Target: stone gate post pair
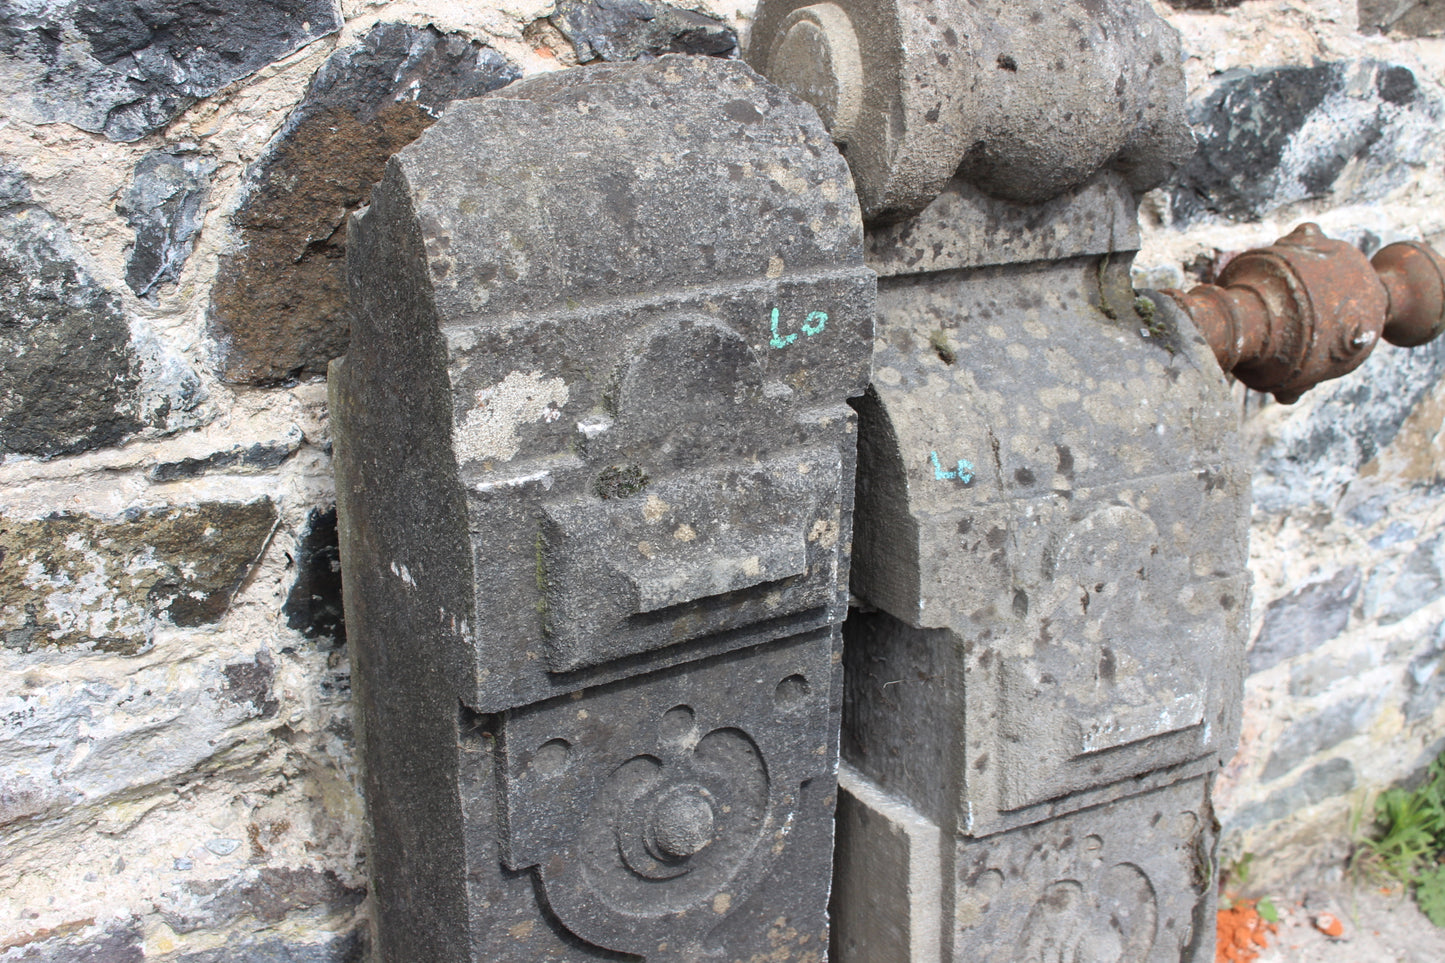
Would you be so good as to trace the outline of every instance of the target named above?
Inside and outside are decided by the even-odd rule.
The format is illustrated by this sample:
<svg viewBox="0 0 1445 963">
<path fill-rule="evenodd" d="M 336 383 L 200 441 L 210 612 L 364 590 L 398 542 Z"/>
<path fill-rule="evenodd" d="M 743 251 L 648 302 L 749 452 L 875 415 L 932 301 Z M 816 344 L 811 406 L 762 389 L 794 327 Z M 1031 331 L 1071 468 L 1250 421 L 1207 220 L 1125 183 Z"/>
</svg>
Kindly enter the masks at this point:
<svg viewBox="0 0 1445 963">
<path fill-rule="evenodd" d="M 570 960 L 823 961 L 852 961 L 1207 960 L 1212 954 L 1212 773 L 1235 743 L 1247 589 L 1244 566 L 1246 490 L 1226 387 L 1207 347 L 1169 301 L 1132 292 L 1136 200 L 1186 149 L 1176 38 L 1136 3 L 803 3 L 767 0 L 753 29 L 748 64 L 678 58 L 549 74 L 457 106 L 395 158 L 348 238 L 353 341 L 330 375 L 348 625 L 370 827 L 378 959 L 398 963 Z"/>
</svg>

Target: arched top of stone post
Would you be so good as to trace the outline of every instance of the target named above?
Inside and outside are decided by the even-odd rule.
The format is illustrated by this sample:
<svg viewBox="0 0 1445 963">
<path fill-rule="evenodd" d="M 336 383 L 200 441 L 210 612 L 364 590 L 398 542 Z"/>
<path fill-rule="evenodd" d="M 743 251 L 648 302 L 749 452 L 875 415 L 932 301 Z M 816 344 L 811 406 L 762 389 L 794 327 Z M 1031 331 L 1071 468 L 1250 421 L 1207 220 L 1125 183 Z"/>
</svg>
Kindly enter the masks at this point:
<svg viewBox="0 0 1445 963">
<path fill-rule="evenodd" d="M 848 170 L 812 109 L 766 82 L 742 62 L 666 57 L 646 66 L 602 66 L 533 78 L 495 95 L 455 105 L 425 136 L 399 153 L 389 165 L 383 189 L 401 189 L 410 197 L 427 255 L 441 324 L 557 306 L 576 300 L 639 295 L 725 279 L 770 277 L 862 263 L 862 232 Z"/>
</svg>

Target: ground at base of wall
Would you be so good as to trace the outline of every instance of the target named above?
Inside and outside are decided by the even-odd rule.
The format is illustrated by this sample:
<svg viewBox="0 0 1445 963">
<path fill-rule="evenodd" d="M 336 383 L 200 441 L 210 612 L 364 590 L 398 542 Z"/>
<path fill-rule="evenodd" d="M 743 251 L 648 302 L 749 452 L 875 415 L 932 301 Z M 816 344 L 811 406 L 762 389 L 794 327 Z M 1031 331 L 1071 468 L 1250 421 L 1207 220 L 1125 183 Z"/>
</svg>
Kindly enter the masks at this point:
<svg viewBox="0 0 1445 963">
<path fill-rule="evenodd" d="M 1420 911 L 1412 898 L 1404 891 L 1363 883 L 1355 887 L 1346 881 L 1335 887 L 1273 900 L 1279 912 L 1278 932 L 1269 939 L 1269 946 L 1259 955 L 1257 963 L 1424 963 L 1445 960 L 1445 929 L 1435 927 Z M 1324 913 L 1337 917 L 1344 930 L 1338 938 L 1330 938 L 1316 925 Z"/>
</svg>

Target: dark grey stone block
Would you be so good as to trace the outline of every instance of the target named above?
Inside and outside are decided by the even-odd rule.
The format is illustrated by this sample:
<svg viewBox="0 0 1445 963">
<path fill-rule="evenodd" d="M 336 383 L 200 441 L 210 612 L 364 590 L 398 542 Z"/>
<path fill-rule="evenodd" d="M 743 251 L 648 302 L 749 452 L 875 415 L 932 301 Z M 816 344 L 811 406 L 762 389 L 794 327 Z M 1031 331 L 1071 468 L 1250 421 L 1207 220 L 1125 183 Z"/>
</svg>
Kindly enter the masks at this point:
<svg viewBox="0 0 1445 963">
<path fill-rule="evenodd" d="M 241 919 L 250 919 L 262 924 L 279 922 L 292 912 L 319 906 L 334 914 L 355 908 L 365 896 L 365 890 L 345 885 L 332 871 L 305 867 L 267 867 L 244 870 L 234 878 L 183 883 L 157 904 L 161 917 L 177 934 L 220 927 Z"/>
<path fill-rule="evenodd" d="M 242 383 L 274 383 L 324 372 L 328 361 L 345 353 L 348 335 L 344 268 L 346 215 L 363 204 L 389 158 L 434 122 L 445 104 L 495 90 L 517 78 L 518 70 L 491 47 L 429 28 L 382 22 L 358 41 L 333 53 L 319 69 L 303 99 L 247 175 L 245 194 L 232 220 L 239 233 L 237 248 L 222 257 L 209 308 L 209 328 L 223 349 L 223 377 Z"/>
<path fill-rule="evenodd" d="M 1398 622 L 1441 596 L 1445 589 L 1445 536 L 1438 535 L 1416 545 L 1408 555 L 1391 559 L 1376 566 L 1365 586 L 1362 605 L 1364 616 L 1384 624 Z"/>
<path fill-rule="evenodd" d="M 1367 726 L 1380 705 L 1380 697 L 1361 696 L 1327 706 L 1317 713 L 1294 722 L 1285 728 L 1275 742 L 1260 778 L 1268 782 L 1280 778 L 1301 762 L 1361 733 Z"/>
<path fill-rule="evenodd" d="M 299 429 L 294 429 L 281 439 L 244 446 L 236 445 L 200 458 L 188 457 L 172 462 L 159 462 L 148 467 L 145 474 L 148 480 L 162 482 L 199 477 L 212 472 L 221 471 L 236 474 L 249 474 L 272 471 L 290 459 L 300 448 L 305 439 Z"/>
<path fill-rule="evenodd" d="M 1333 758 L 1312 766 L 1290 785 L 1271 793 L 1263 800 L 1240 807 L 1232 816 L 1225 828 L 1227 832 L 1238 832 L 1275 822 L 1288 817 L 1299 810 L 1348 793 L 1356 784 L 1356 772 L 1352 761 L 1342 758 Z"/>
<path fill-rule="evenodd" d="M 852 589 L 861 604 L 845 622 L 843 758 L 887 805 L 858 791 L 840 811 L 840 858 L 834 913 L 862 923 L 840 925 L 832 956 L 839 961 L 1078 959 L 1204 960 L 1212 959 L 1214 827 L 1206 780 L 1235 750 L 1249 606 L 1246 564 L 1249 476 L 1226 386 L 1199 334 L 1167 300 L 1134 291 L 1129 280 L 1136 202 L 1126 179 L 1103 172 L 1072 194 L 1034 205 L 983 197 L 955 181 L 914 219 L 869 229 L 869 256 L 882 275 L 871 387 L 861 400 Z M 924 863 L 944 866 L 933 884 Z"/>
<path fill-rule="evenodd" d="M 1406 684 L 1407 694 L 1404 706 L 1406 722 L 1415 723 L 1431 717 L 1445 696 L 1445 658 L 1445 622 L 1436 627 L 1430 647 L 1410 661 L 1406 671 Z"/>
<path fill-rule="evenodd" d="M 855 615 L 846 624 L 844 753 L 853 766 L 951 832 L 986 834 L 1098 803 L 1171 765 L 1211 769 L 1233 750 L 1247 608 L 1244 578 L 1248 480 L 1225 387 L 1188 322 L 1165 314 L 1152 332 L 1138 318 L 1111 320 L 1100 305 L 1132 313 L 1134 301 L 1110 292 L 1110 271 L 1128 272 L 1127 257 L 1107 256 L 922 275 L 882 288 L 873 386 L 860 404 L 860 468 L 852 591 L 881 612 Z"/>
<path fill-rule="evenodd" d="M 1218 832 L 1203 779 L 1190 779 L 1153 792 L 1118 800 L 1103 810 L 1084 811 L 988 837 L 947 839 L 933 823 L 846 768 L 840 778 L 837 922 L 829 959 L 873 963 L 919 963 L 936 960 L 976 960 L 989 962 L 1126 960 L 1156 963 L 1212 959 L 1215 903 L 1212 868 Z M 945 869 L 938 873 L 941 839 Z"/>
<path fill-rule="evenodd" d="M 131 185 L 117 206 L 117 211 L 126 217 L 136 236 L 127 264 L 126 282 L 137 295 L 145 296 L 159 283 L 176 281 L 185 262 L 191 253 L 195 236 L 200 230 L 210 186 L 210 178 L 218 166 L 215 160 L 190 151 L 164 149 L 148 153 L 137 163 Z"/>
<path fill-rule="evenodd" d="M 236 940 L 221 948 L 186 954 L 174 958 L 174 963 L 362 963 L 365 958 L 365 942 L 358 933 L 349 933 L 335 939 L 319 942 L 301 942 L 278 939 Z"/>
<path fill-rule="evenodd" d="M 61 939 L 49 940 L 27 946 L 13 959 L 30 963 L 141 963 L 146 957 L 141 944 L 141 934 L 139 930 L 123 924 L 111 925 L 100 937 L 83 942 Z"/>
<path fill-rule="evenodd" d="M 65 228 L 52 215 L 28 203 L 29 191 L 22 178 L 12 172 L 3 178 L 3 205 L 0 209 L 0 380 L 0 452 L 50 457 L 77 453 L 115 444 L 142 427 L 138 411 L 139 362 L 132 348 L 130 329 L 118 297 L 97 282 L 84 268 Z"/>
<path fill-rule="evenodd" d="M 727 56 L 737 49 L 737 35 L 731 27 L 706 15 L 647 0 L 559 0 L 552 21 L 573 46 L 579 61 L 628 61 L 652 59 L 670 53 L 697 55 Z"/>
<path fill-rule="evenodd" d="M 7 95 L 18 114 L 44 122 L 65 122 L 119 141 L 133 141 L 161 129 L 193 103 L 342 26 L 336 0 L 105 0 L 83 3 L 52 0 L 42 4 L 7 4 L 0 13 L 0 55 L 10 60 L 30 82 Z"/>
<path fill-rule="evenodd" d="M 840 692 L 838 656 L 852 515 L 855 416 L 845 404 L 867 381 L 876 277 L 863 266 L 861 221 L 846 167 L 811 110 L 734 61 L 666 56 L 648 64 L 600 65 L 529 79 L 490 96 L 452 106 L 434 127 L 395 157 L 347 240 L 353 326 L 348 356 L 330 371 L 348 643 L 365 758 L 381 960 L 486 961 L 820 957 L 824 953 Z"/>
<path fill-rule="evenodd" d="M 1364 33 L 1387 33 L 1398 36 L 1415 37 L 1438 37 L 1445 34 L 1445 4 L 1438 0 L 1358 0 L 1358 11 L 1360 27 Z"/>
<path fill-rule="evenodd" d="M 1256 673 L 1312 650 L 1337 636 L 1345 629 L 1361 586 L 1361 577 L 1357 568 L 1352 566 L 1335 573 L 1328 578 L 1305 584 L 1269 604 L 1262 619 L 1260 631 L 1249 651 L 1249 672 Z"/>
<path fill-rule="evenodd" d="M 1171 204 L 1174 218 L 1183 224 L 1210 213 L 1237 219 L 1256 219 L 1287 203 L 1330 196 L 1347 165 L 1359 168 L 1347 195 L 1352 201 L 1370 200 L 1411 180 L 1413 167 L 1430 164 L 1439 152 L 1442 105 L 1425 90 L 1408 67 L 1369 60 L 1274 68 L 1258 72 L 1230 71 L 1221 76 L 1215 88 L 1191 106 L 1191 119 L 1200 146 L 1180 173 Z"/>
<path fill-rule="evenodd" d="M 1288 420 L 1259 452 L 1254 487 L 1257 510 L 1273 513 L 1340 505 L 1340 495 L 1357 476 L 1358 469 L 1387 449 L 1410 413 L 1445 373 L 1445 342 L 1438 340 L 1408 351 L 1385 345 L 1376 350 L 1352 377 L 1329 382 L 1314 389 L 1308 415 Z M 1346 504 L 1350 518 L 1366 526 L 1384 517 L 1387 507 L 1384 503 Z"/>
</svg>

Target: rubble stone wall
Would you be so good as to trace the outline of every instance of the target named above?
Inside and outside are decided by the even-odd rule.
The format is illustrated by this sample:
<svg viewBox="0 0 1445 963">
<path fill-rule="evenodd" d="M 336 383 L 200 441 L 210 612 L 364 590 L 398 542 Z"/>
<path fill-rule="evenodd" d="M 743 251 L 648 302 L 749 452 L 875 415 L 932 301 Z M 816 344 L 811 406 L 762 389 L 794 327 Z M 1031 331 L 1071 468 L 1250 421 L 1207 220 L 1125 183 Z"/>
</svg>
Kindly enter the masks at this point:
<svg viewBox="0 0 1445 963">
<path fill-rule="evenodd" d="M 1445 554 L 1442 549 L 1445 479 L 1445 344 L 1411 350 L 1383 346 L 1354 374 L 1315 389 L 1291 407 L 1237 387 L 1241 416 L 1256 452 L 1251 553 L 1253 616 L 1240 750 L 1218 783 L 1217 807 L 1224 826 L 1222 866 L 1253 851 L 1252 874 L 1260 884 L 1286 884 L 1295 876 L 1337 872 L 1350 844 L 1354 814 L 1369 828 L 1373 795 L 1383 786 L 1415 777 L 1445 748 Z M 1272 241 L 1306 219 L 1370 252 L 1399 239 L 1445 244 L 1445 11 L 1437 3 L 1246 1 L 1223 8 L 1178 1 L 1168 17 L 1182 33 L 1198 152 L 1172 185 L 1149 194 L 1143 207 L 1144 249 L 1134 265 L 1137 285 L 1183 288 L 1209 279 L 1234 253 Z"/>
<path fill-rule="evenodd" d="M 351 961 L 363 956 L 366 872 L 337 563 L 324 366 L 347 347 L 341 282 L 345 214 L 363 204 L 387 156 L 419 135 L 449 104 L 542 71 L 677 52 L 728 57 L 745 38 L 753 0 L 707 0 L 694 8 L 645 0 L 33 0 L 0 10 L 0 961 Z M 1220 816 L 1234 852 L 1256 851 L 1256 872 L 1338 852 L 1364 794 L 1421 769 L 1445 728 L 1445 536 L 1440 536 L 1445 346 L 1406 352 L 1382 346 L 1362 371 L 1287 408 L 1240 395 L 1240 411 L 1259 450 L 1253 549 L 1255 627 L 1242 750 L 1222 781 Z M 1148 197 L 1138 283 L 1173 287 L 1208 278 L 1230 253 L 1271 240 L 1306 217 L 1368 249 L 1409 236 L 1445 245 L 1445 16 L 1436 0 L 1257 0 L 1201 7 L 1190 1 L 1162 10 L 1183 33 L 1200 154 L 1172 186 Z"/>
</svg>

